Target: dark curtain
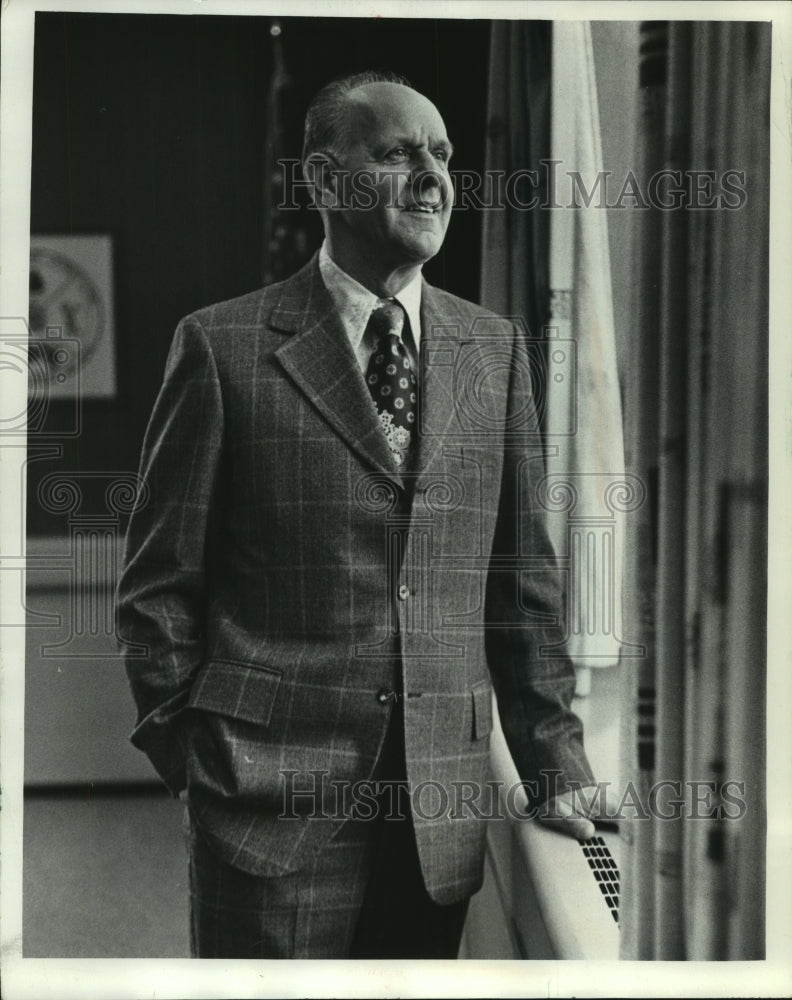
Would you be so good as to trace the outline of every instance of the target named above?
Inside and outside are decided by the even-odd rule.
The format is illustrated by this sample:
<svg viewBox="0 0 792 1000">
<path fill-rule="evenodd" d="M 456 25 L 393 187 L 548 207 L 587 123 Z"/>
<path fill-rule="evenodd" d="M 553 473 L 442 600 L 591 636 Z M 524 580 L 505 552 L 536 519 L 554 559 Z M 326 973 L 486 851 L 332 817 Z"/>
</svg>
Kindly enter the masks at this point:
<svg viewBox="0 0 792 1000">
<path fill-rule="evenodd" d="M 627 379 L 627 469 L 646 483 L 649 500 L 629 521 L 626 603 L 626 633 L 645 645 L 646 657 L 625 669 L 624 738 L 634 780 L 644 804 L 659 782 L 673 782 L 643 816 L 625 826 L 622 956 L 647 959 L 756 959 L 764 956 L 765 783 L 765 669 L 767 526 L 768 198 L 770 30 L 766 23 L 648 23 L 641 30 L 639 151 L 641 176 L 648 179 L 662 169 L 679 170 L 695 208 L 642 211 L 635 278 L 639 293 L 635 353 Z M 675 790 L 683 801 L 680 818 L 659 818 L 657 810 L 673 817 Z M 703 194 L 691 195 L 694 182 Z"/>
</svg>

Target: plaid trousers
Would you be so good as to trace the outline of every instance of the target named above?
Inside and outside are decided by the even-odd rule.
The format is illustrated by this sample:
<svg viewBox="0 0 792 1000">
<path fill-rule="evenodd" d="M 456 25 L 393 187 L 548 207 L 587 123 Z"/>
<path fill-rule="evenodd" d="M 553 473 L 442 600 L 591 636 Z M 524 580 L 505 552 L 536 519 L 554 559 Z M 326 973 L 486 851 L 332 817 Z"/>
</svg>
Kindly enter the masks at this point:
<svg viewBox="0 0 792 1000">
<path fill-rule="evenodd" d="M 380 798 L 376 817 L 370 820 L 348 819 L 303 871 L 277 877 L 258 877 L 226 864 L 212 853 L 194 822 L 189 825 L 190 923 L 191 957 L 208 958 L 384 959 L 457 958 L 468 901 L 443 906 L 431 900 L 424 885 L 409 809 L 392 812 Z M 377 776 L 391 783 L 405 780 L 403 718 L 398 706 L 393 713 Z"/>
</svg>

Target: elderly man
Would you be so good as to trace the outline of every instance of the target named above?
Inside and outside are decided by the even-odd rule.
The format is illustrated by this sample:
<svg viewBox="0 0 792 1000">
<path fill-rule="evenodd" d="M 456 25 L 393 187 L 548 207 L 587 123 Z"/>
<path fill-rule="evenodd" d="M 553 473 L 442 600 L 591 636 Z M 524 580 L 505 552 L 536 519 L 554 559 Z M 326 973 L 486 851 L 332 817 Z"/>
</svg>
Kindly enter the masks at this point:
<svg viewBox="0 0 792 1000">
<path fill-rule="evenodd" d="M 306 267 L 286 281 L 194 313 L 179 325 L 144 445 L 142 471 L 149 500 L 131 519 L 118 606 L 123 635 L 147 646 L 147 656 L 127 662 L 140 717 L 132 741 L 146 752 L 173 794 L 186 797 L 189 817 L 192 951 L 198 957 L 392 958 L 456 957 L 469 896 L 482 884 L 485 821 L 495 808 L 487 775 L 493 685 L 505 734 L 532 805 L 564 805 L 574 784 L 593 785 L 578 718 L 569 710 L 575 676 L 563 648 L 562 593 L 535 496 L 543 461 L 524 342 L 514 324 L 425 283 L 420 269 L 442 246 L 451 213 L 449 162 L 452 151 L 441 116 L 431 102 L 397 78 L 368 72 L 330 84 L 315 97 L 305 123 L 304 167 L 325 225 L 326 242 Z M 572 815 L 555 822 L 581 838 L 594 833 L 589 819 Z"/>
</svg>

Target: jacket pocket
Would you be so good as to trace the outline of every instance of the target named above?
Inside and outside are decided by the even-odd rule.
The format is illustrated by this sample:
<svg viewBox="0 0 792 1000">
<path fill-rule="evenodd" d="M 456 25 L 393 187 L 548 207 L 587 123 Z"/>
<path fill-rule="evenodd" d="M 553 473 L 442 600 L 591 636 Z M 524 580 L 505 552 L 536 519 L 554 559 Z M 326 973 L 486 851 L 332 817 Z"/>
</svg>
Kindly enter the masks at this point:
<svg viewBox="0 0 792 1000">
<path fill-rule="evenodd" d="M 191 707 L 228 716 L 264 726 L 269 725 L 282 675 L 277 669 L 259 664 L 228 660 L 213 660 L 208 662 L 196 679 L 190 692 L 189 703 Z"/>
<path fill-rule="evenodd" d="M 492 688 L 489 681 L 484 680 L 474 684 L 471 690 L 473 709 L 473 740 L 483 739 L 491 733 L 493 725 L 492 700 Z"/>
</svg>

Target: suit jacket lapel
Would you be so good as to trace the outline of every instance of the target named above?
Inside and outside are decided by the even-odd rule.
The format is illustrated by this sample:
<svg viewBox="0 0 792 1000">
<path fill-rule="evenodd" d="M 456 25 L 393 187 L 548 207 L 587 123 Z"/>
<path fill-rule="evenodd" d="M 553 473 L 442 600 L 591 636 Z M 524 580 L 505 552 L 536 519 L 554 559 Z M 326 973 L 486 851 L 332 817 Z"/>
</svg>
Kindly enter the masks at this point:
<svg viewBox="0 0 792 1000">
<path fill-rule="evenodd" d="M 441 346 L 441 341 L 450 337 L 458 349 L 459 343 L 459 333 L 449 329 L 451 318 L 441 310 L 435 290 L 424 281 L 421 302 L 421 364 L 420 368 L 418 424 L 420 433 L 416 469 L 419 473 L 428 470 L 449 431 L 455 412 L 453 389 L 454 364 L 456 355 L 446 346 Z"/>
<path fill-rule="evenodd" d="M 365 460 L 403 487 L 403 482 L 380 426 L 364 377 L 331 298 L 322 281 L 317 254 L 300 272 L 284 283 L 280 299 L 271 316 L 271 326 L 294 334 L 274 354 L 292 379 L 340 436 Z"/>
</svg>

